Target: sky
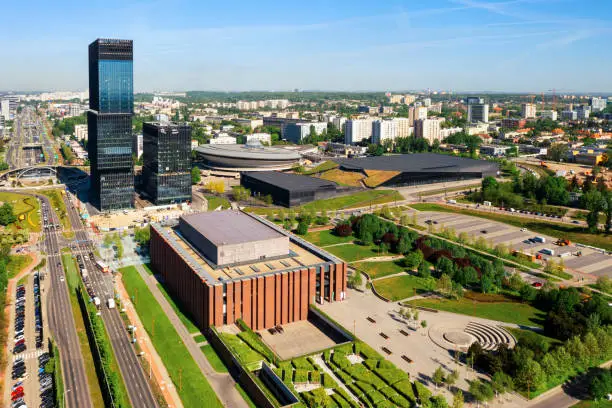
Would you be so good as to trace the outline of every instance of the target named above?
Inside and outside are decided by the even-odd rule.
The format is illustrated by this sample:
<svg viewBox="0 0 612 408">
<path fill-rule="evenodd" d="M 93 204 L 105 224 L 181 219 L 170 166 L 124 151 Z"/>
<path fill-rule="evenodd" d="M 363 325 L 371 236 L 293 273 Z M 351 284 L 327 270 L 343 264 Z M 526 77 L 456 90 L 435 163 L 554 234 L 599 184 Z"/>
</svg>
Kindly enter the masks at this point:
<svg viewBox="0 0 612 408">
<path fill-rule="evenodd" d="M 0 32 L 0 90 L 84 90 L 88 86 L 87 47 L 96 38 L 134 39 L 134 78 L 136 91 L 206 90 L 225 91 L 272 90 L 322 90 L 377 91 L 423 90 L 537 92 L 612 92 L 612 0 L 342 0 L 277 1 L 267 0 L 168 0 L 146 1 L 114 0 L 66 0 L 59 2 L 44 0 L 3 1 Z"/>
</svg>

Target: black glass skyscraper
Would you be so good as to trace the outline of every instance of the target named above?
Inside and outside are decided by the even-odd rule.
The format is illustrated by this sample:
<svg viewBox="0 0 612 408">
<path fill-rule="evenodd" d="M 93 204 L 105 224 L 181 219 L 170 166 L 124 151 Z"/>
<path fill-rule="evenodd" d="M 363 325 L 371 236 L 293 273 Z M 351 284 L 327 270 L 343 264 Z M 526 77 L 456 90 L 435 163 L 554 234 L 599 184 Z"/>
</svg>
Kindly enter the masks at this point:
<svg viewBox="0 0 612 408">
<path fill-rule="evenodd" d="M 143 171 L 142 175 L 144 190 L 155 204 L 168 204 L 188 201 L 192 199 L 191 182 L 191 127 L 187 124 L 179 124 L 167 122 L 159 123 L 143 123 Z"/>
<path fill-rule="evenodd" d="M 133 78 L 133 44 L 132 40 L 98 39 L 89 45 L 89 86 L 90 108 L 88 115 L 88 124 L 89 140 L 88 145 L 91 174 L 91 198 L 101 211 L 133 207 L 134 203 L 134 172 L 132 154 Z"/>
</svg>

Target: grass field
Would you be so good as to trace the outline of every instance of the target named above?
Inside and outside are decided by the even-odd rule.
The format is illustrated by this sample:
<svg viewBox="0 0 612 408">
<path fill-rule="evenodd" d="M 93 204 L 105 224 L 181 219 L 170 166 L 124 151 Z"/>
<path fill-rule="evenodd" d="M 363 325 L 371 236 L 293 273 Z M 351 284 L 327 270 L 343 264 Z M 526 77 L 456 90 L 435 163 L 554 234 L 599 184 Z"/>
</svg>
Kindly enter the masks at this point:
<svg viewBox="0 0 612 408">
<path fill-rule="evenodd" d="M 340 237 L 334 234 L 333 234 L 332 230 L 324 230 L 320 231 L 310 232 L 303 236 L 303 238 L 308 241 L 315 245 L 320 246 L 332 245 L 335 244 L 352 242 L 354 240 L 354 236 Z"/>
<path fill-rule="evenodd" d="M 208 211 L 212 211 L 216 209 L 221 205 L 222 209 L 226 209 L 230 208 L 230 204 L 228 200 L 222 197 L 212 196 L 207 196 L 209 195 L 205 196 L 205 197 L 208 203 Z"/>
<path fill-rule="evenodd" d="M 402 272 L 407 269 L 400 265 L 399 261 L 387 261 L 385 262 L 356 262 L 352 264 L 353 267 L 361 271 L 365 272 L 373 279 L 379 278 L 390 275 L 395 274 Z"/>
<path fill-rule="evenodd" d="M 214 350 L 210 344 L 208 344 L 201 347 L 202 352 L 204 353 L 207 359 L 215 371 L 221 373 L 227 373 L 228 369 L 220 358 Z"/>
<path fill-rule="evenodd" d="M 472 185 L 466 186 L 461 186 L 443 189 L 432 190 L 426 191 L 419 193 L 420 196 L 424 196 L 424 197 L 433 195 L 440 194 L 447 192 L 448 193 L 467 190 L 473 189 L 482 187 L 481 186 L 481 184 L 476 184 Z"/>
<path fill-rule="evenodd" d="M 597 234 L 586 233 L 583 227 L 568 225 L 552 222 L 541 221 L 520 217 L 494 213 L 486 213 L 468 209 L 454 208 L 436 204 L 432 204 L 418 203 L 409 206 L 420 211 L 431 211 L 448 212 L 468 215 L 500 222 L 522 228 L 526 228 L 534 232 L 551 236 L 551 237 L 568 239 L 573 242 L 577 242 L 601 248 L 612 251 L 612 237 L 603 233 Z"/>
<path fill-rule="evenodd" d="M 559 340 L 546 336 L 534 331 L 515 328 L 508 328 L 506 329 L 512 333 L 519 343 L 531 343 L 538 342 L 542 341 L 549 346 L 560 344 L 562 343 Z"/>
<path fill-rule="evenodd" d="M 526 303 L 512 302 L 477 302 L 464 298 L 456 300 L 442 299 L 420 299 L 408 302 L 410 305 L 425 307 L 450 312 L 516 324 L 529 326 L 542 327 L 543 319 L 546 315 L 534 307 Z"/>
<path fill-rule="evenodd" d="M 338 163 L 336 163 L 332 161 L 324 161 L 315 167 L 311 169 L 307 170 L 302 173 L 304 175 L 310 175 L 319 173 L 327 171 L 339 167 Z"/>
<path fill-rule="evenodd" d="M 166 290 L 162 284 L 158 283 L 157 286 L 160 290 L 162 294 L 170 304 L 173 309 L 190 334 L 198 333 L 201 331 L 197 327 L 191 320 L 190 318 L 183 313 L 170 294 Z"/>
<path fill-rule="evenodd" d="M 321 174 L 319 178 L 334 182 L 340 185 L 356 187 L 361 187 L 361 180 L 363 180 L 365 176 L 359 172 L 355 172 L 345 171 L 338 169 L 332 169 Z"/>
<path fill-rule="evenodd" d="M 199 334 L 195 336 L 194 337 L 194 341 L 197 343 L 201 343 L 206 341 L 205 335 Z"/>
<path fill-rule="evenodd" d="M 369 187 L 373 188 L 377 187 L 387 181 L 399 174 L 399 171 L 370 170 L 365 170 L 367 177 L 364 181 L 364 184 Z"/>
<path fill-rule="evenodd" d="M 22 222 L 18 220 L 15 224 L 20 226 L 22 228 L 26 228 L 31 231 L 35 231 L 37 232 L 41 230 L 41 224 L 40 215 L 38 211 L 40 206 L 39 201 L 33 197 L 15 193 L 4 192 L 0 192 L 0 202 L 4 203 L 8 203 L 12 205 L 14 214 L 18 217 L 23 214 L 25 218 Z"/>
<path fill-rule="evenodd" d="M 572 406 L 571 408 L 612 408 L 612 401 L 608 401 L 604 400 L 600 401 L 592 401 L 588 400 L 590 401 L 582 401 Z"/>
<path fill-rule="evenodd" d="M 93 406 L 96 408 L 104 408 L 104 402 L 96 371 L 95 365 L 88 338 L 83 315 L 76 294 L 76 289 L 79 284 L 80 278 L 75 261 L 70 254 L 62 254 L 62 261 L 64 268 L 66 282 L 68 283 L 70 300 L 80 347 L 83 358 Z"/>
<path fill-rule="evenodd" d="M 9 261 L 6 267 L 8 275 L 8 279 L 12 279 L 31 263 L 33 259 L 31 255 L 9 255 Z"/>
<path fill-rule="evenodd" d="M 324 249 L 327 251 L 349 263 L 352 262 L 368 258 L 381 256 L 385 255 L 389 255 L 388 253 L 384 254 L 380 254 L 377 247 L 371 246 L 365 246 L 354 244 L 345 244 L 347 245 L 342 245 L 327 247 Z"/>
<path fill-rule="evenodd" d="M 405 275 L 403 276 L 397 276 L 385 279 L 374 281 L 373 284 L 377 292 L 382 296 L 393 301 L 404 299 L 425 292 L 430 291 L 432 288 L 427 285 L 425 279 L 412 275 Z"/>
<path fill-rule="evenodd" d="M 397 201 L 403 201 L 404 199 L 396 190 L 372 190 L 370 191 L 363 191 L 352 195 L 342 196 L 334 198 L 314 201 L 304 205 L 300 208 L 318 210 L 330 210 L 347 209 L 365 207 L 376 204 L 382 204 Z"/>
<path fill-rule="evenodd" d="M 138 292 L 138 298 L 134 305 L 142 323 L 150 337 L 157 352 L 160 356 L 172 380 L 185 407 L 192 407 L 201 406 L 204 400 L 207 407 L 223 407 L 217 396 L 195 362 L 168 318 L 134 267 L 121 268 L 123 282 L 130 296 Z M 153 321 L 155 330 L 153 333 Z"/>
</svg>

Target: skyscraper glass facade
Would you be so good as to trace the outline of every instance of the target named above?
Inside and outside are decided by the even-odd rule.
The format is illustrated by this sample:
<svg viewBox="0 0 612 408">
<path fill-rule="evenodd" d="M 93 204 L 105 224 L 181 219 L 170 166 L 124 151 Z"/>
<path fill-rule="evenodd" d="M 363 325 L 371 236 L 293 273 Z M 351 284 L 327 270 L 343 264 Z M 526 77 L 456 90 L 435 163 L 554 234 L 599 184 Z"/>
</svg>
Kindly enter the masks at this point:
<svg viewBox="0 0 612 408">
<path fill-rule="evenodd" d="M 133 45 L 131 40 L 98 39 L 89 46 L 90 111 L 88 112 L 89 152 L 91 167 L 91 198 L 101 211 L 133 207 L 134 203 L 134 174 L 132 152 L 133 81 Z"/>
<path fill-rule="evenodd" d="M 162 123 L 144 123 L 143 128 L 143 189 L 155 204 L 166 204 L 191 201 L 191 129 L 189 125 L 164 122 Z"/>
</svg>

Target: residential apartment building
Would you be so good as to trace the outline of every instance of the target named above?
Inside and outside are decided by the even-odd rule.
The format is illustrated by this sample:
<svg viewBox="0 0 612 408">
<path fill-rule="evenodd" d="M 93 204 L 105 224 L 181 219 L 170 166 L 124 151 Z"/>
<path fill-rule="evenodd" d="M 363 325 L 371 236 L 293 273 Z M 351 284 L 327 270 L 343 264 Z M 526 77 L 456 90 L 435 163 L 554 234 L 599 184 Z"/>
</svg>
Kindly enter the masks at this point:
<svg viewBox="0 0 612 408">
<path fill-rule="evenodd" d="M 512 118 L 503 118 L 501 122 L 501 126 L 502 128 L 511 129 L 520 129 L 524 128 L 526 124 L 526 120 L 524 119 Z"/>
<path fill-rule="evenodd" d="M 381 144 L 387 140 L 395 140 L 397 136 L 397 124 L 395 120 L 389 119 L 385 119 L 381 120 L 375 120 L 372 124 L 372 143 L 377 144 Z"/>
<path fill-rule="evenodd" d="M 607 100 L 604 98 L 598 97 L 594 97 L 590 99 L 590 105 L 593 113 L 594 112 L 599 112 L 607 108 Z"/>
<path fill-rule="evenodd" d="M 572 121 L 578 120 L 578 114 L 576 111 L 572 110 L 564 110 L 561 115 L 563 120 L 574 120 Z"/>
<path fill-rule="evenodd" d="M 226 133 L 219 133 L 217 136 L 209 140 L 209 144 L 214 145 L 233 145 L 237 144 L 236 137 L 231 136 Z"/>
<path fill-rule="evenodd" d="M 395 122 L 396 126 L 397 137 L 400 138 L 412 136 L 414 133 L 414 128 L 411 124 L 409 118 L 399 117 L 401 118 L 394 118 L 393 121 Z"/>
<path fill-rule="evenodd" d="M 541 118 L 544 119 L 549 119 L 555 121 L 558 119 L 558 115 L 557 111 L 553 110 L 543 110 L 545 111 L 541 111 Z"/>
<path fill-rule="evenodd" d="M 249 144 L 256 142 L 263 143 L 261 144 L 265 143 L 269 145 L 271 144 L 271 135 L 268 133 L 252 133 L 254 134 L 247 135 L 246 138 L 246 143 Z"/>
<path fill-rule="evenodd" d="M 433 118 L 429 119 L 425 119 L 415 120 L 415 137 L 419 138 L 423 138 L 428 140 L 430 144 L 435 140 L 441 141 L 441 128 L 440 126 L 442 121 L 437 118 Z"/>
<path fill-rule="evenodd" d="M 248 118 L 236 118 L 232 121 L 242 126 L 248 127 L 252 130 L 253 130 L 259 127 L 263 126 L 263 119 L 259 118 L 254 119 Z"/>
<path fill-rule="evenodd" d="M 138 134 L 133 136 L 133 152 L 136 157 L 136 158 L 140 158 L 143 154 L 144 145 L 144 141 L 143 134 Z"/>
<path fill-rule="evenodd" d="M 533 103 L 525 103 L 521 105 L 521 117 L 525 119 L 535 119 L 536 117 L 536 111 L 537 113 L 536 105 Z"/>
<path fill-rule="evenodd" d="M 308 137 L 311 133 L 311 131 L 313 128 L 316 135 L 321 135 L 322 132 L 327 129 L 327 122 L 302 122 L 300 123 L 290 123 L 285 125 L 284 129 L 283 138 L 288 141 L 298 144 L 304 139 Z"/>
<path fill-rule="evenodd" d="M 578 119 L 581 120 L 585 120 L 589 118 L 590 117 L 591 109 L 589 106 L 585 105 L 579 105 L 581 106 L 576 107 L 576 111 Z"/>
<path fill-rule="evenodd" d="M 80 141 L 84 140 L 88 140 L 88 125 L 86 124 L 78 124 L 74 126 L 74 134 L 76 139 Z"/>
<path fill-rule="evenodd" d="M 347 120 L 345 126 L 345 144 L 355 144 L 368 139 L 372 138 L 372 123 L 373 121 L 370 117 L 365 119 L 357 119 Z"/>
</svg>

